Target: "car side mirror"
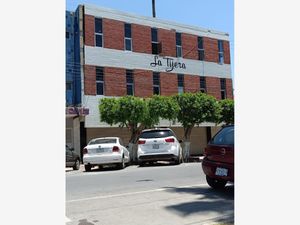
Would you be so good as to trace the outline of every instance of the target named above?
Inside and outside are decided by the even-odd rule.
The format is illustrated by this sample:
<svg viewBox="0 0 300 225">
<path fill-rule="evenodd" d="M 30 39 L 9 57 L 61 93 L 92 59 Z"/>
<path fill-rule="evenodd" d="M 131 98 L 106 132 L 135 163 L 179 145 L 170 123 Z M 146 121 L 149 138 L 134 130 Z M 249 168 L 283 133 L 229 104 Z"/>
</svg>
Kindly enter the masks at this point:
<svg viewBox="0 0 300 225">
<path fill-rule="evenodd" d="M 179 139 L 179 143 L 182 143 L 184 141 L 180 140 Z"/>
</svg>

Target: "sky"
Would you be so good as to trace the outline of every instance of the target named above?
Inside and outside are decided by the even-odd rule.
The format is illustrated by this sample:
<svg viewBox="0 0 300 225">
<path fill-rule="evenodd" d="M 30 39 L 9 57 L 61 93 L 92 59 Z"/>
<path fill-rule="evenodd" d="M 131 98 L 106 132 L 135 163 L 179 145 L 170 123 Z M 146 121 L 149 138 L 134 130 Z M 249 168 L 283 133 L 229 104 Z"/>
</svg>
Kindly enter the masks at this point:
<svg viewBox="0 0 300 225">
<path fill-rule="evenodd" d="M 234 0 L 187 0 L 183 1 L 165 0 L 155 0 L 156 17 L 160 19 L 168 20 L 180 23 L 229 33 L 230 41 L 231 65 L 231 75 L 234 80 Z M 152 17 L 152 0 L 66 0 L 66 10 L 75 11 L 79 4 L 89 4 L 118 10 L 139 15 Z"/>
</svg>

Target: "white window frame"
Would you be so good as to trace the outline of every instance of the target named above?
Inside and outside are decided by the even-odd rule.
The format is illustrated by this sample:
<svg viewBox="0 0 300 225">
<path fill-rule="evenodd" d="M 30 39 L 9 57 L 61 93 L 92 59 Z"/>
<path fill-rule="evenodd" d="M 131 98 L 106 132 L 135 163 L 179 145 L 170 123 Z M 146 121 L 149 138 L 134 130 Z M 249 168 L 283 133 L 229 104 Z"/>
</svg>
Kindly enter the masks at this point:
<svg viewBox="0 0 300 225">
<path fill-rule="evenodd" d="M 224 51 L 223 40 L 218 40 L 218 58 L 219 64 L 224 64 Z M 220 52 L 219 45 L 219 41 L 223 42 L 222 43 L 222 48 Z M 222 59 L 221 61 L 219 60 Z M 221 59 L 220 57 L 221 55 Z"/>
<path fill-rule="evenodd" d="M 132 79 L 132 83 L 127 82 L 127 70 L 126 73 L 126 94 L 128 95 L 127 91 L 129 90 L 127 90 L 128 86 L 131 86 L 132 88 L 132 95 L 133 97 L 135 93 L 134 90 L 134 78 L 133 71 L 131 71 Z"/>
<path fill-rule="evenodd" d="M 102 33 L 96 32 L 94 34 L 94 41 L 95 47 L 99 47 L 103 48 L 104 44 L 103 31 L 103 19 L 101 18 L 97 18 L 102 20 Z M 96 38 L 97 34 L 99 36 L 101 36 L 102 44 L 102 46 L 97 46 L 96 43 Z"/>
<path fill-rule="evenodd" d="M 124 47 L 125 51 L 132 51 L 132 38 L 125 37 L 124 40 Z M 126 40 L 130 40 L 130 50 L 126 49 Z"/>
<path fill-rule="evenodd" d="M 203 43 L 203 37 L 199 37 L 202 38 L 202 48 L 199 48 L 199 42 L 198 45 L 198 59 L 199 61 L 204 61 L 205 59 L 205 53 Z M 201 60 L 200 59 L 199 55 L 200 57 L 200 53 L 199 52 L 203 52 L 203 59 Z"/>
</svg>

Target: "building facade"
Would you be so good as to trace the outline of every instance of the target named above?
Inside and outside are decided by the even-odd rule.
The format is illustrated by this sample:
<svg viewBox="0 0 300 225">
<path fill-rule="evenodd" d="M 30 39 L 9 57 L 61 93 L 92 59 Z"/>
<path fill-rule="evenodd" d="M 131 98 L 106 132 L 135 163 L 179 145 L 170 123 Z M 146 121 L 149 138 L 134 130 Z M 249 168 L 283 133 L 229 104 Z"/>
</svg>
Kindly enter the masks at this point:
<svg viewBox="0 0 300 225">
<path fill-rule="evenodd" d="M 79 50 L 81 71 L 80 75 L 81 83 L 81 106 L 89 110 L 89 114 L 82 118 L 84 125 L 85 140 L 80 142 L 87 142 L 94 137 L 113 136 L 120 136 L 127 144 L 130 135 L 126 128 L 112 127 L 100 120 L 98 105 L 102 98 L 132 95 L 139 97 L 150 97 L 155 94 L 168 96 L 185 92 L 203 92 L 212 95 L 218 99 L 233 98 L 230 60 L 229 35 L 226 33 L 185 25 L 150 17 L 139 16 L 113 10 L 86 5 L 82 5 L 77 8 L 79 31 Z M 201 154 L 209 139 L 219 128 L 212 124 L 205 123 L 193 129 L 191 136 L 191 154 Z M 183 138 L 183 129 L 181 125 L 162 120 L 159 126 L 170 126 L 179 138 Z"/>
</svg>

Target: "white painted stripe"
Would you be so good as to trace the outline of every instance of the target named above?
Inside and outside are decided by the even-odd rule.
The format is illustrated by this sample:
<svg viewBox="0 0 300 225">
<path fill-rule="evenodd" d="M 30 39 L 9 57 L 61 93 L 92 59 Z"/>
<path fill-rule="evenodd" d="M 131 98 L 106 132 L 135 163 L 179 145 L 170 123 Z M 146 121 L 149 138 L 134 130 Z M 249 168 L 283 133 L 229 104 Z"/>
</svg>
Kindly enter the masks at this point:
<svg viewBox="0 0 300 225">
<path fill-rule="evenodd" d="M 85 64 L 90 65 L 106 67 L 110 67 L 132 69 L 138 69 L 159 72 L 166 72 L 167 67 L 167 60 L 162 57 L 158 58 L 162 65 L 154 67 L 150 64 L 154 62 L 155 55 L 135 52 L 112 49 L 97 47 L 85 46 Z M 186 68 L 174 68 L 170 73 L 176 74 L 180 73 L 201 76 L 206 76 L 224 78 L 231 78 L 231 64 L 222 64 L 211 62 L 171 57 L 168 56 L 169 60 L 173 60 L 172 63 L 184 63 Z"/>
<path fill-rule="evenodd" d="M 99 196 L 87 198 L 78 199 L 66 201 L 66 203 L 78 202 L 83 201 L 95 200 L 100 199 L 104 199 L 118 197 L 134 195 L 139 194 L 143 194 L 147 193 L 163 191 L 171 189 L 169 188 L 160 188 L 156 189 L 150 190 L 135 192 L 133 192 L 118 194 L 113 195 Z M 175 187 L 178 188 L 187 188 L 201 186 L 207 186 L 206 182 L 205 184 L 198 184 Z"/>
<path fill-rule="evenodd" d="M 100 116 L 99 109 L 98 105 L 102 98 L 108 98 L 111 96 L 103 96 L 99 95 L 95 96 L 89 95 L 84 95 L 82 99 L 82 102 L 84 102 L 84 107 L 89 108 L 89 113 L 90 114 L 85 117 L 85 127 L 88 128 L 104 128 L 108 127 L 110 128 L 114 127 L 115 128 L 119 128 L 119 124 L 116 124 L 111 126 L 108 124 L 99 120 Z M 182 127 L 182 124 L 177 122 L 173 124 L 173 122 L 172 121 L 164 120 L 160 120 L 159 124 L 156 125 L 159 126 L 166 127 L 164 126 L 173 127 Z M 199 124 L 199 127 L 216 126 L 215 123 L 205 123 L 207 122 Z"/>
<path fill-rule="evenodd" d="M 179 32 L 212 38 L 229 41 L 229 34 L 224 32 L 208 29 L 198 27 L 189 25 L 181 24 L 174 22 L 151 17 L 142 16 L 130 13 L 122 12 L 117 10 L 106 8 L 90 5 L 92 4 L 85 4 L 85 14 L 97 17 L 103 18 L 107 18 L 125 22 L 130 23 L 159 28 L 170 30 L 174 29 Z"/>
</svg>

